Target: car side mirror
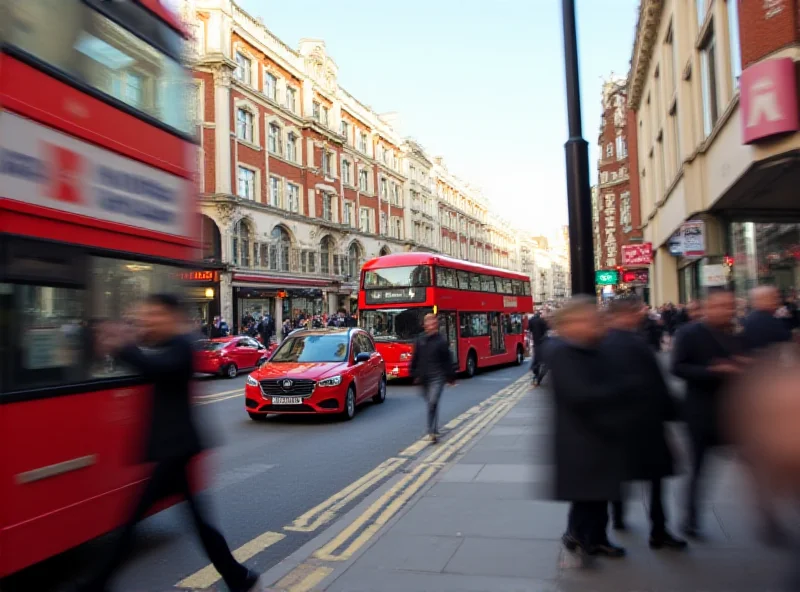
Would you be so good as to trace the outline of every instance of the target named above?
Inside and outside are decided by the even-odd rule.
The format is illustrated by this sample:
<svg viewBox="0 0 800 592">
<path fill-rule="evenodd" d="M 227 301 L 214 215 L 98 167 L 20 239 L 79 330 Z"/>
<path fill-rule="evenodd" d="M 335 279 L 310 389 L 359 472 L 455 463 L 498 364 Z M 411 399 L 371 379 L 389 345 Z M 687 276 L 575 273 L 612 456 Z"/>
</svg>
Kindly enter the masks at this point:
<svg viewBox="0 0 800 592">
<path fill-rule="evenodd" d="M 371 358 L 371 354 L 367 352 L 361 352 L 356 355 L 355 360 L 356 363 L 361 363 L 369 361 Z"/>
</svg>

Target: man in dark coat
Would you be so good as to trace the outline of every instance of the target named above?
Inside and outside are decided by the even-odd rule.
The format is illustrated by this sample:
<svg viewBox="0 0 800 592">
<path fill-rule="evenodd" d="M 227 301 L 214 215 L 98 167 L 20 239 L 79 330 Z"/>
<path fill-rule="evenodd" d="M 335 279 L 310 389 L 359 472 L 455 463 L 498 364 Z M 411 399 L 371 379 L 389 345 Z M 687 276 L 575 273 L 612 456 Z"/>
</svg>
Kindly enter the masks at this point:
<svg viewBox="0 0 800 592">
<path fill-rule="evenodd" d="M 603 343 L 607 355 L 617 360 L 620 370 L 637 381 L 636 397 L 630 401 L 629 424 L 625 432 L 625 455 L 627 462 L 627 477 L 632 481 L 646 481 L 650 483 L 650 509 L 651 531 L 649 542 L 651 548 L 683 549 L 687 547 L 686 542 L 671 535 L 666 527 L 666 518 L 662 501 L 663 486 L 662 479 L 673 474 L 673 456 L 665 432 L 665 423 L 676 417 L 672 398 L 655 355 L 643 338 L 637 333 L 644 311 L 642 303 L 636 296 L 612 300 L 609 305 L 610 329 Z M 624 506 L 621 500 L 612 504 L 612 513 L 614 529 L 624 530 Z"/>
<path fill-rule="evenodd" d="M 781 304 L 780 292 L 773 286 L 760 286 L 750 291 L 750 304 L 752 311 L 743 319 L 743 339 L 749 355 L 757 356 L 775 345 L 792 341 L 792 334 L 790 329 L 783 319 L 777 318 L 776 314 Z M 763 538 L 769 543 L 777 545 L 786 543 L 788 537 L 779 523 L 768 495 L 757 479 L 753 479 L 753 489 L 760 512 L 762 522 L 761 526 Z"/>
<path fill-rule="evenodd" d="M 439 331 L 437 315 L 429 314 L 424 317 L 424 332 L 417 340 L 415 345 L 410 368 L 410 373 L 416 382 L 421 384 L 428 407 L 428 430 L 430 439 L 434 442 L 438 441 L 439 436 L 438 427 L 438 414 L 440 397 L 446 383 L 454 384 L 456 370 L 452 355 L 447 341 Z"/>
<path fill-rule="evenodd" d="M 677 334 L 672 354 L 671 367 L 672 373 L 686 382 L 686 393 L 684 405 L 684 417 L 686 421 L 691 445 L 692 468 L 688 486 L 686 518 L 683 527 L 684 534 L 692 538 L 699 537 L 698 512 L 699 486 L 709 451 L 725 443 L 722 427 L 723 399 L 725 390 L 731 380 L 741 373 L 745 360 L 741 357 L 745 352 L 741 338 L 733 333 L 733 321 L 736 314 L 736 303 L 733 293 L 723 289 L 711 289 L 703 304 L 703 317 L 682 327 Z"/>
<path fill-rule="evenodd" d="M 631 400 L 634 383 L 621 372 L 613 372 L 614 361 L 599 347 L 605 333 L 594 298 L 577 295 L 554 313 L 554 326 L 557 336 L 547 339 L 544 348 L 544 360 L 551 376 L 555 416 L 554 437 L 555 499 L 571 502 L 567 530 L 561 539 L 568 550 L 579 549 L 586 555 L 624 556 L 626 550 L 610 543 L 607 536 L 608 502 L 621 499 L 621 486 L 625 476 L 622 433 L 625 429 L 624 410 Z"/>
<path fill-rule="evenodd" d="M 536 312 L 534 316 L 529 319 L 528 329 L 530 333 L 531 340 L 533 344 L 533 352 L 531 370 L 532 370 L 534 383 L 538 386 L 541 382 L 540 372 L 541 368 L 542 346 L 549 330 L 548 324 L 546 320 L 540 312 Z"/>
<path fill-rule="evenodd" d="M 135 344 L 129 328 L 108 326 L 99 335 L 99 352 L 113 354 L 115 358 L 138 370 L 144 379 L 153 384 L 153 398 L 144 461 L 156 465 L 117 541 L 112 547 L 109 559 L 87 584 L 79 588 L 82 592 L 107 592 L 109 581 L 130 550 L 136 525 L 157 501 L 177 493 L 185 496 L 198 534 L 206 553 L 231 592 L 248 592 L 256 589 L 259 578 L 234 558 L 222 534 L 209 522 L 206 512 L 189 484 L 189 464 L 204 447 L 192 414 L 190 388 L 193 375 L 193 354 L 192 341 L 185 333 L 184 319 L 180 302 L 173 295 L 157 294 L 149 297 L 143 305 L 139 319 L 143 340 L 149 349 L 145 350 Z"/>
</svg>

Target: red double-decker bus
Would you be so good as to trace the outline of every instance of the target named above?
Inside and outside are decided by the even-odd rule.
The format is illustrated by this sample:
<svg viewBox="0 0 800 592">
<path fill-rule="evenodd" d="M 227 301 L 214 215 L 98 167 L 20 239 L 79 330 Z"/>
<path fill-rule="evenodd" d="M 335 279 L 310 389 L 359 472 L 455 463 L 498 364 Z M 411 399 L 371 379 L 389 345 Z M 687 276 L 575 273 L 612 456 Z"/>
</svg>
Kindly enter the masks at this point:
<svg viewBox="0 0 800 592">
<path fill-rule="evenodd" d="M 514 362 L 521 365 L 525 354 L 525 318 L 533 309 L 529 276 L 428 253 L 403 253 L 384 256 L 368 261 L 362 269 L 359 299 L 359 325 L 372 334 L 386 362 L 387 372 L 391 378 L 408 378 L 414 342 L 423 329 L 423 317 L 429 313 L 438 314 L 441 332 L 447 338 L 460 371 L 471 377 L 478 369 Z"/>
<path fill-rule="evenodd" d="M 148 387 L 128 369 L 94 355 L 92 329 L 98 321 L 121 319 L 130 305 L 149 293 L 176 289 L 180 268 L 195 259 L 195 194 L 193 182 L 196 153 L 186 99 L 190 73 L 179 64 L 184 40 L 178 21 L 156 0 L 113 2 L 101 0 L 0 0 L 0 283 L 0 547 L 0 578 L 113 529 L 119 524 L 148 469 L 136 463 L 147 410 Z"/>
</svg>

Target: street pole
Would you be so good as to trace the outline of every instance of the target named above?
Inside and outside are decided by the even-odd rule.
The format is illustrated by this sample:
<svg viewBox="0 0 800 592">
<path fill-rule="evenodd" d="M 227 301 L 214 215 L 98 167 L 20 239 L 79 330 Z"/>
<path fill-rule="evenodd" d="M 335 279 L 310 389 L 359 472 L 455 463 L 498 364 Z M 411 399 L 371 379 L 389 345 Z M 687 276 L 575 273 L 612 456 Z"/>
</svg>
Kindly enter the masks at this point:
<svg viewBox="0 0 800 592">
<path fill-rule="evenodd" d="M 594 272 L 591 197 L 589 178 L 588 143 L 582 138 L 581 108 L 575 10 L 575 0 L 562 0 L 562 10 L 566 88 L 568 115 L 569 137 L 565 145 L 570 252 L 572 294 L 596 295 Z"/>
</svg>

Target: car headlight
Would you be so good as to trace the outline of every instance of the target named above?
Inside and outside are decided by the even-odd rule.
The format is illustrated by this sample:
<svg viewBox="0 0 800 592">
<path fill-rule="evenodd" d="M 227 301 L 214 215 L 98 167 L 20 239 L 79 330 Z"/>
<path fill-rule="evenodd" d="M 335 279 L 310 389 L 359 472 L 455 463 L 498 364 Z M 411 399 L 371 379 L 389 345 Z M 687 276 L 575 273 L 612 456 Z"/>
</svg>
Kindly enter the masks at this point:
<svg viewBox="0 0 800 592">
<path fill-rule="evenodd" d="M 341 384 L 342 379 L 341 375 L 337 375 L 332 377 L 321 380 L 317 383 L 318 386 L 323 387 L 330 387 L 337 386 Z"/>
<path fill-rule="evenodd" d="M 246 384 L 249 386 L 255 386 L 255 387 L 259 386 L 259 384 L 257 380 L 250 375 L 248 375 L 246 380 Z"/>
</svg>

